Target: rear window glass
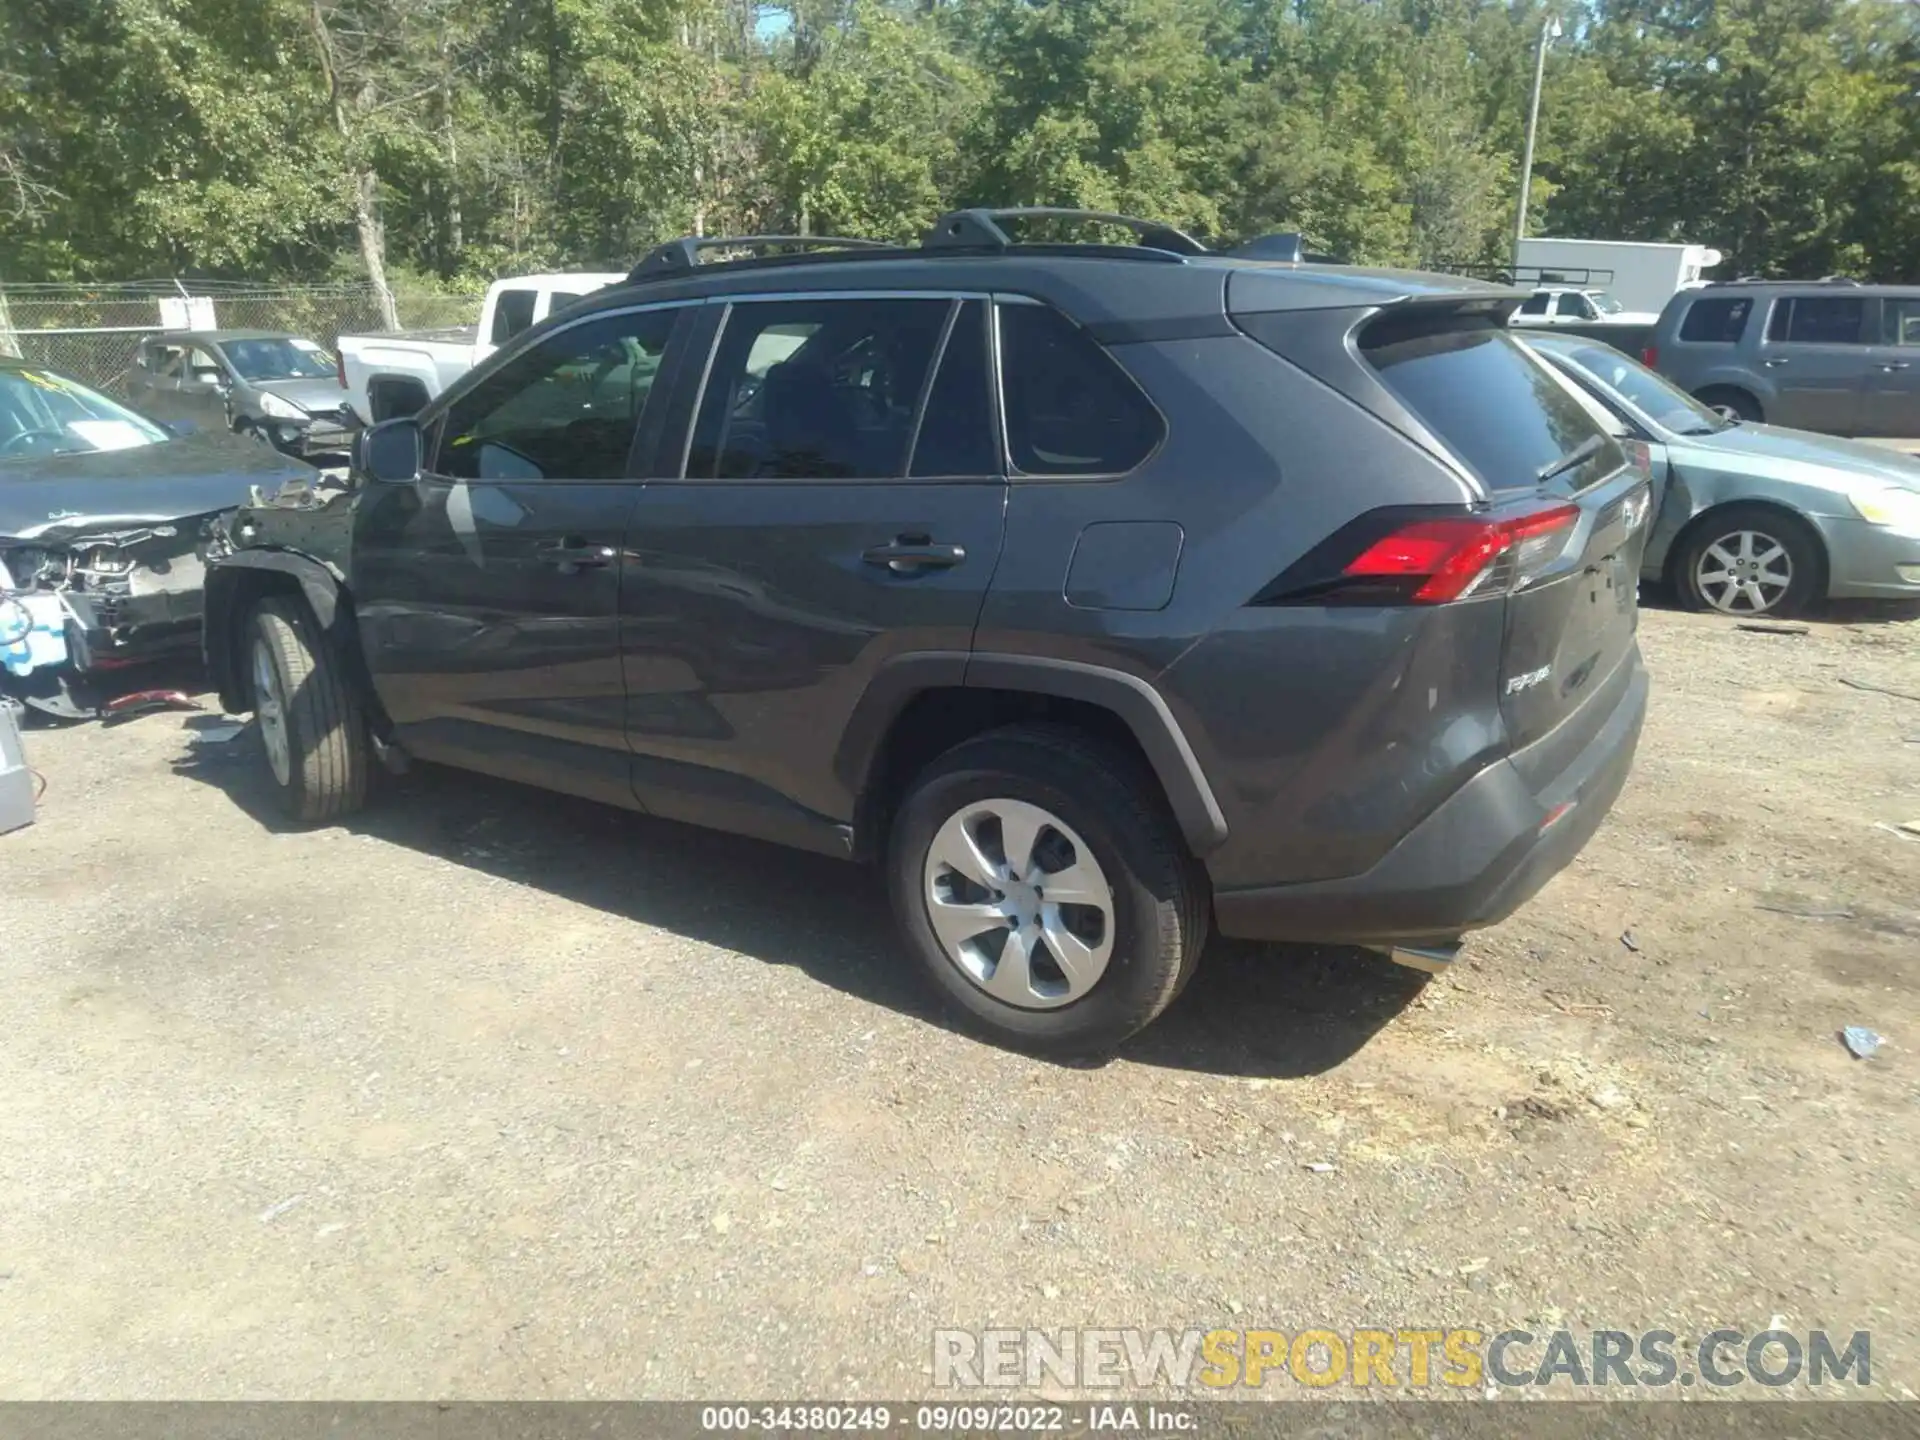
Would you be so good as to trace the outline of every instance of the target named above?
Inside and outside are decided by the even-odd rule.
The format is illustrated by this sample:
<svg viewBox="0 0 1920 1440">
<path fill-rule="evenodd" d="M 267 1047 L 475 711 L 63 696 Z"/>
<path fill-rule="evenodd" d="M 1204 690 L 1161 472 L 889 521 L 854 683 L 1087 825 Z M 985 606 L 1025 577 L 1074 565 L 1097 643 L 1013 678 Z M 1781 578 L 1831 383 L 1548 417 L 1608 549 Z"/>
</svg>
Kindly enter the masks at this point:
<svg viewBox="0 0 1920 1440">
<path fill-rule="evenodd" d="M 1753 305 L 1752 297 L 1695 300 L 1689 308 L 1679 334 L 1681 341 L 1700 343 L 1736 343 L 1743 333 Z"/>
<path fill-rule="evenodd" d="M 1363 354 L 1385 383 L 1493 491 L 1531 490 L 1539 485 L 1539 473 L 1603 432 L 1585 408 L 1541 362 L 1527 353 L 1505 330 L 1481 323 L 1464 326 L 1454 318 L 1406 316 L 1375 323 L 1360 337 Z M 1625 463 L 1620 449 L 1608 438 L 1590 458 L 1561 477 L 1576 488 L 1596 481 Z"/>
<path fill-rule="evenodd" d="M 1781 299 L 1775 303 L 1768 330 L 1769 340 L 1789 343 L 1824 344 L 1861 344 L 1866 301 L 1856 298 L 1818 296 Z"/>
<path fill-rule="evenodd" d="M 537 293 L 531 290 L 506 290 L 498 294 L 490 337 L 492 344 L 503 344 L 514 336 L 531 327 Z"/>
</svg>

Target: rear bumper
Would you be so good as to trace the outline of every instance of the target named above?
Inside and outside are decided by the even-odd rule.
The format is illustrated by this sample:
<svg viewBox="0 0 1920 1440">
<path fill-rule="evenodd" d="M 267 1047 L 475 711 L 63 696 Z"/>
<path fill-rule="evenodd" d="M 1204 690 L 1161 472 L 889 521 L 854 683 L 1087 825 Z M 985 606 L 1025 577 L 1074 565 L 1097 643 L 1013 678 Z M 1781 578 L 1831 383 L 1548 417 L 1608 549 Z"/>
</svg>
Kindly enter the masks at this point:
<svg viewBox="0 0 1920 1440">
<path fill-rule="evenodd" d="M 1576 856 L 1599 827 L 1626 781 L 1645 717 L 1649 688 L 1647 674 L 1636 650 L 1631 677 L 1607 721 L 1589 744 L 1538 793 L 1530 789 L 1513 762 L 1528 752 L 1492 764 L 1469 780 L 1367 871 L 1353 876 L 1288 885 L 1221 891 L 1214 898 L 1219 931 L 1231 937 L 1372 945 L 1442 940 L 1497 923 L 1518 908 Z"/>
</svg>

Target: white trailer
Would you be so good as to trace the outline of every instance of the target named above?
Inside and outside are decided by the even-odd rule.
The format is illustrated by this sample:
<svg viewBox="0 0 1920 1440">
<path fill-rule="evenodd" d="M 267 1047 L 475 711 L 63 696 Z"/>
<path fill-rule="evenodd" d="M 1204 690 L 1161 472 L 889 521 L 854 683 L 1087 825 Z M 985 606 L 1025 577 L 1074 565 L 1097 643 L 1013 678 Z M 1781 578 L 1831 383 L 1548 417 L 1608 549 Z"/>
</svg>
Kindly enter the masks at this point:
<svg viewBox="0 0 1920 1440">
<path fill-rule="evenodd" d="M 1717 266 L 1723 258 L 1718 250 L 1690 244 L 1539 238 L 1519 242 L 1515 279 L 1517 284 L 1535 286 L 1569 286 L 1584 290 L 1606 290 L 1628 311 L 1658 313 L 1677 290 L 1706 282 L 1705 272 Z"/>
</svg>

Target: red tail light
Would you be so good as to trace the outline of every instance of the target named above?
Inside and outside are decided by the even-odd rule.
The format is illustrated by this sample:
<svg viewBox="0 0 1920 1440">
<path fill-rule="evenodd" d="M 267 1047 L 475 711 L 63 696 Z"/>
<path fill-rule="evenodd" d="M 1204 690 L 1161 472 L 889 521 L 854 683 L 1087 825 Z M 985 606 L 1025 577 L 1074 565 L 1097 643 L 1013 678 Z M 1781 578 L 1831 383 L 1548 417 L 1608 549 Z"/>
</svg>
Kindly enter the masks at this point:
<svg viewBox="0 0 1920 1440">
<path fill-rule="evenodd" d="M 1563 557 L 1584 513 L 1578 505 L 1562 502 L 1491 515 L 1460 507 L 1388 507 L 1364 513 L 1301 556 L 1250 600 L 1253 605 L 1436 605 L 1473 597 L 1506 594 L 1529 584 Z"/>
<path fill-rule="evenodd" d="M 1657 346 L 1649 345 L 1643 348 L 1641 359 L 1643 365 L 1649 369 L 1657 369 L 1659 354 Z"/>
<path fill-rule="evenodd" d="M 340 388 L 346 389 L 348 385 L 344 364 L 344 354 L 337 351 L 336 356 L 336 376 Z"/>
<path fill-rule="evenodd" d="M 1495 590 L 1508 591 L 1517 588 L 1561 554 L 1582 513 L 1577 505 L 1562 504 L 1511 518 L 1455 517 L 1421 520 L 1403 526 L 1373 543 L 1341 571 L 1347 579 L 1398 581 L 1409 587 L 1403 599 L 1414 604 L 1440 604 Z"/>
</svg>

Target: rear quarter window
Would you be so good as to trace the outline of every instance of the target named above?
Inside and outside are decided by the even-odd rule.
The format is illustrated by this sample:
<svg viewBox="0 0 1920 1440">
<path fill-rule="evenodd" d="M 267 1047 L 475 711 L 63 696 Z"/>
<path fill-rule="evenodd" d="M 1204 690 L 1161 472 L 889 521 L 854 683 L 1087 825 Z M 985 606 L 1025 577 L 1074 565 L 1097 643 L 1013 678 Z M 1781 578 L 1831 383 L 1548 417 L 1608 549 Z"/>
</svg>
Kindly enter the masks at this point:
<svg viewBox="0 0 1920 1440">
<path fill-rule="evenodd" d="M 532 326 L 537 295 L 532 289 L 510 289 L 498 293 L 489 340 L 496 345 L 501 345 Z"/>
<path fill-rule="evenodd" d="M 1501 328 L 1448 316 L 1423 317 L 1416 313 L 1376 321 L 1360 334 L 1360 351 L 1390 390 L 1493 492 L 1529 491 L 1539 487 L 1539 473 L 1597 435 L 1604 441 L 1592 457 L 1562 477 L 1577 489 L 1593 483 L 1625 464 L 1624 456 L 1568 388 Z"/>
<path fill-rule="evenodd" d="M 1696 300 L 1690 305 L 1679 332 L 1679 340 L 1692 343 L 1737 343 L 1744 332 L 1754 304 L 1752 297 L 1722 297 Z"/>
<path fill-rule="evenodd" d="M 1122 474 L 1141 464 L 1160 443 L 1166 430 L 1158 412 L 1123 367 L 1061 313 L 1041 304 L 1005 304 L 999 307 L 1003 400 L 1008 446 L 1014 469 L 1029 477 Z"/>
</svg>

